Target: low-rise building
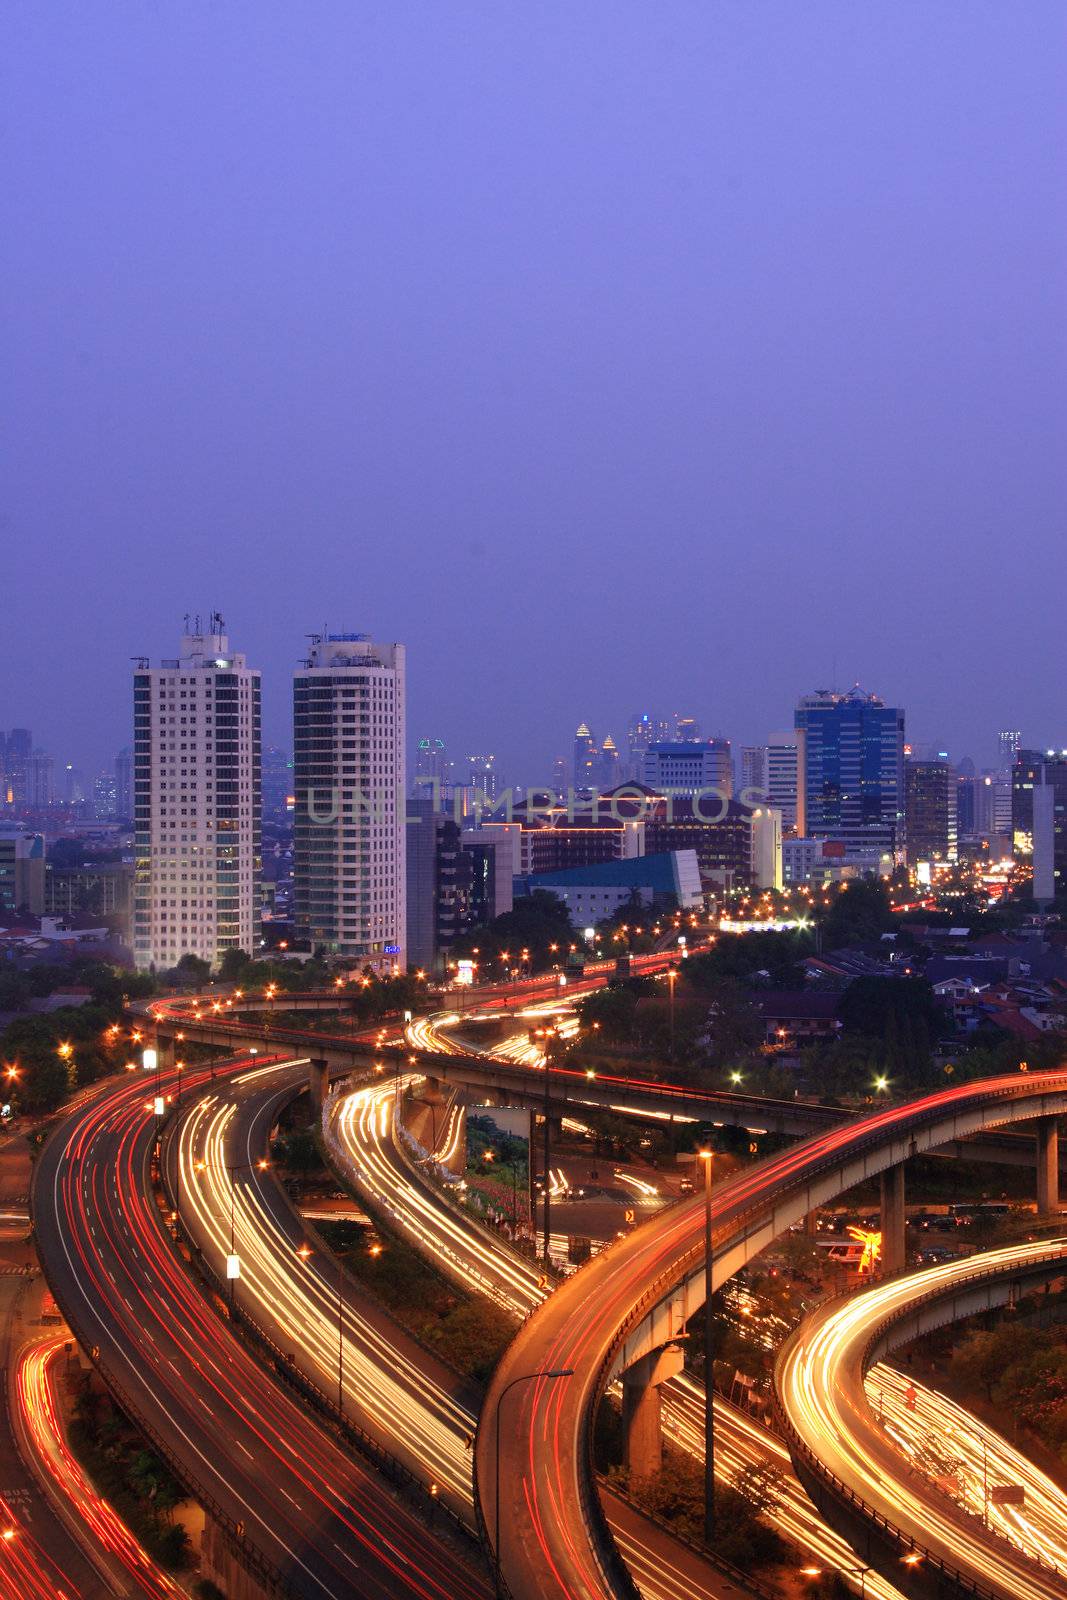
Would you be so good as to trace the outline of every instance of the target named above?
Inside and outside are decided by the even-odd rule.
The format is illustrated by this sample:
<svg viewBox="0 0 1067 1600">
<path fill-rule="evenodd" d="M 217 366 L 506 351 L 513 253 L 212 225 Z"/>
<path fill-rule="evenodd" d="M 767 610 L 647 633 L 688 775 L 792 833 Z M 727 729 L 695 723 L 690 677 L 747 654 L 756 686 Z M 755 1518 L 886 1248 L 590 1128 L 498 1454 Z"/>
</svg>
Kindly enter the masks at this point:
<svg viewBox="0 0 1067 1600">
<path fill-rule="evenodd" d="M 592 926 L 610 917 L 635 899 L 652 908 L 658 903 L 672 903 L 684 910 L 695 910 L 702 906 L 700 874 L 695 851 L 686 849 L 603 863 L 521 876 L 515 880 L 516 895 L 527 895 L 542 889 L 555 894 L 566 904 L 575 926 Z"/>
</svg>

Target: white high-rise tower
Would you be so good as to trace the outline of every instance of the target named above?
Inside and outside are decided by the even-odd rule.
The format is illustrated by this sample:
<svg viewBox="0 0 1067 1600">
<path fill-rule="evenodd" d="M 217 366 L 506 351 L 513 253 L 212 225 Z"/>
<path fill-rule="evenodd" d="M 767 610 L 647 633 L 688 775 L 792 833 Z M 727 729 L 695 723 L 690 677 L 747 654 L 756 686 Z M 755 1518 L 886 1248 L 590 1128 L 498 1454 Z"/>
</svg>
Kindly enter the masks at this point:
<svg viewBox="0 0 1067 1600">
<path fill-rule="evenodd" d="M 247 666 L 245 656 L 231 653 L 221 617 L 214 613 L 207 631 L 185 632 L 179 657 L 153 668 L 142 658 L 134 672 L 134 804 L 136 847 L 134 950 L 137 967 L 173 967 L 187 952 L 216 965 L 227 950 L 240 948 L 253 955 L 258 945 L 261 862 L 261 789 L 260 674 Z"/>
<path fill-rule="evenodd" d="M 298 934 L 309 939 L 313 947 L 384 973 L 406 969 L 405 742 L 405 652 L 403 644 L 376 644 L 363 634 L 313 634 L 308 658 L 294 677 L 294 915 Z"/>
</svg>

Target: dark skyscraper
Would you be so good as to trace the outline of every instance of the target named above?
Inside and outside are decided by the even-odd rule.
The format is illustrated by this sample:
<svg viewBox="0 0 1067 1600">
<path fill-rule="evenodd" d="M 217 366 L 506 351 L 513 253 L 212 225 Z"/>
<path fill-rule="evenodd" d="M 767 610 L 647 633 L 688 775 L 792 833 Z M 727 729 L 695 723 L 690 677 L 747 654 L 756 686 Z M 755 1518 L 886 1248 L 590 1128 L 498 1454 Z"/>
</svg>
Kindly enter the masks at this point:
<svg viewBox="0 0 1067 1600">
<path fill-rule="evenodd" d="M 946 754 L 930 759 L 908 759 L 905 766 L 906 830 L 907 859 L 910 865 L 919 862 L 954 862 L 957 858 L 958 821 L 957 806 L 957 778 Z"/>
</svg>

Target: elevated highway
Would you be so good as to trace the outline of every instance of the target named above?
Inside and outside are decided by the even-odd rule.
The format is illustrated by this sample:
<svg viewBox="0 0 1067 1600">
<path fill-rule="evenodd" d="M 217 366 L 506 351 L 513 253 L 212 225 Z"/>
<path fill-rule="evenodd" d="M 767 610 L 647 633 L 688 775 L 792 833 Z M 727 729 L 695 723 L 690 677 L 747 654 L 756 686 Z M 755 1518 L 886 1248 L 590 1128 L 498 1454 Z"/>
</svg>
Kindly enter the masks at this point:
<svg viewBox="0 0 1067 1600">
<path fill-rule="evenodd" d="M 516 1600 L 596 1600 L 633 1593 L 632 1582 L 611 1540 L 593 1484 L 590 1444 L 595 1409 L 608 1383 L 634 1363 L 678 1339 L 704 1298 L 703 1199 L 681 1202 L 591 1260 L 530 1317 L 499 1365 L 482 1413 L 476 1448 L 477 1479 L 486 1528 L 495 1526 L 494 1464 L 500 1403 L 508 1407 L 499 1442 L 504 1458 L 502 1522 L 509 1528 L 506 1579 Z M 903 1163 L 911 1156 L 982 1131 L 1036 1118 L 1045 1155 L 1055 1155 L 1055 1119 L 1067 1112 L 1067 1072 L 998 1078 L 945 1091 L 875 1113 L 804 1141 L 721 1184 L 715 1192 L 713 1285 L 717 1287 L 805 1214 L 871 1177 L 890 1173 L 890 1228 L 903 1233 Z M 574 1373 L 564 1381 L 526 1376 L 563 1368 Z"/>
<path fill-rule="evenodd" d="M 989 1481 L 1019 1483 L 1017 1457 L 1010 1463 L 1011 1480 L 998 1479 L 999 1456 L 969 1450 L 978 1478 L 968 1509 L 957 1496 L 920 1471 L 872 1407 L 865 1379 L 871 1365 L 889 1350 L 935 1328 L 998 1306 L 1010 1305 L 1032 1285 L 1067 1278 L 1067 1238 L 1014 1245 L 881 1283 L 850 1297 L 827 1302 L 804 1321 L 780 1351 L 774 1380 L 794 1465 L 816 1504 L 863 1558 L 889 1578 L 900 1577 L 903 1559 L 910 1564 L 910 1590 L 925 1597 L 996 1596 L 1000 1600 L 1062 1600 L 1067 1593 L 1067 1497 L 1033 1468 L 1026 1472 L 1030 1491 L 1023 1506 L 991 1503 Z M 966 1454 L 972 1428 L 965 1429 L 955 1444 L 946 1432 L 941 1441 L 944 1451 Z M 1019 1549 L 1024 1528 L 1029 1550 L 1041 1554 L 1041 1561 Z"/>
</svg>

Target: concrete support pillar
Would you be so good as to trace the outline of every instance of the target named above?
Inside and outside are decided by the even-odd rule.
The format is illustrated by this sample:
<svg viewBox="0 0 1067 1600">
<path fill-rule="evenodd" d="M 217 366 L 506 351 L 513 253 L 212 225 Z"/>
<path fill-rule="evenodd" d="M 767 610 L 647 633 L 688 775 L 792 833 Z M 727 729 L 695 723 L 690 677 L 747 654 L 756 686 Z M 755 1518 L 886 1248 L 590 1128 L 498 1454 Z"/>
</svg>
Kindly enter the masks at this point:
<svg viewBox="0 0 1067 1600">
<path fill-rule="evenodd" d="M 806 1213 L 804 1220 L 804 1233 L 806 1237 L 812 1238 L 816 1236 L 817 1232 L 817 1223 L 818 1215 L 817 1210 L 813 1209 Z"/>
<path fill-rule="evenodd" d="M 431 1103 L 440 1104 L 444 1097 L 445 1085 L 442 1079 L 431 1076 L 426 1076 L 420 1088 L 418 1098 L 425 1103 Z"/>
<path fill-rule="evenodd" d="M 175 1042 L 172 1036 L 163 1034 L 157 1031 L 155 1045 L 160 1070 L 167 1070 L 172 1068 L 175 1060 Z"/>
<path fill-rule="evenodd" d="M 661 1405 L 660 1386 L 682 1371 L 684 1363 L 683 1353 L 679 1345 L 668 1345 L 647 1355 L 623 1373 L 623 1418 L 625 1463 L 633 1478 L 646 1478 L 658 1472 L 662 1463 Z"/>
<path fill-rule="evenodd" d="M 1054 1116 L 1046 1116 L 1036 1120 L 1037 1169 L 1037 1209 L 1039 1215 L 1047 1216 L 1057 1214 L 1060 1208 L 1059 1189 L 1059 1159 L 1058 1122 Z"/>
<path fill-rule="evenodd" d="M 326 1060 L 321 1058 L 312 1058 L 310 1062 L 309 1075 L 309 1088 L 312 1107 L 316 1114 L 321 1113 L 328 1087 L 328 1064 Z"/>
<path fill-rule="evenodd" d="M 906 1266 L 906 1226 L 904 1164 L 898 1163 L 881 1174 L 881 1270 L 886 1275 L 901 1271 Z"/>
</svg>

